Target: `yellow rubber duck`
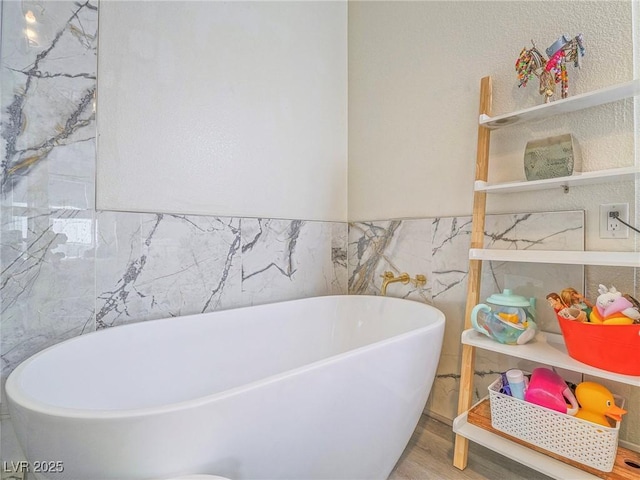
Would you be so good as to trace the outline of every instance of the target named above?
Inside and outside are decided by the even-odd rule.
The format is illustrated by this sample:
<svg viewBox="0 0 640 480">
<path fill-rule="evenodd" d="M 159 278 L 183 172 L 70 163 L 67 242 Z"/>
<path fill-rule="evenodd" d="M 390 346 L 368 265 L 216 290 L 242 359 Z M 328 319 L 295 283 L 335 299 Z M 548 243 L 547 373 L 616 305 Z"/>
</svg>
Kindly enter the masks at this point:
<svg viewBox="0 0 640 480">
<path fill-rule="evenodd" d="M 627 411 L 615 405 L 614 398 L 610 391 L 600 384 L 593 382 L 582 382 L 576 387 L 575 396 L 581 406 L 575 416 L 581 419 L 608 427 L 612 427 L 606 417 L 608 417 L 616 421 L 621 421 L 622 417 Z"/>
</svg>

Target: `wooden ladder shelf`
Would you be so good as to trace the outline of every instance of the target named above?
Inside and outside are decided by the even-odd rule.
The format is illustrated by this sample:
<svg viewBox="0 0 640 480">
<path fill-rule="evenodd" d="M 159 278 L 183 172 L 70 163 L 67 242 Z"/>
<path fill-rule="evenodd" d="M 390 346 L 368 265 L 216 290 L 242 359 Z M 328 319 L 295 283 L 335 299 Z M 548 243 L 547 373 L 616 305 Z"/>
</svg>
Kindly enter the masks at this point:
<svg viewBox="0 0 640 480">
<path fill-rule="evenodd" d="M 560 349 L 552 345 L 552 333 L 530 347 L 523 345 L 520 350 L 506 352 L 501 344 L 486 339 L 471 328 L 471 311 L 480 301 L 482 260 L 493 261 L 602 265 L 640 268 L 640 259 L 637 250 L 628 252 L 566 251 L 513 251 L 484 249 L 484 237 L 487 193 L 506 193 L 535 189 L 549 188 L 561 183 L 583 184 L 640 180 L 640 169 L 638 165 L 594 172 L 546 182 L 515 182 L 487 185 L 491 130 L 516 123 L 581 110 L 631 97 L 640 97 L 640 78 L 624 84 L 594 91 L 571 98 L 492 118 L 492 82 L 489 76 L 481 80 L 475 181 L 469 261 L 468 285 L 464 325 L 458 405 L 458 416 L 452 424 L 456 434 L 452 465 L 463 471 L 467 466 L 469 441 L 476 441 L 555 478 L 575 478 L 576 474 L 595 479 L 625 480 L 629 478 L 640 478 L 639 454 L 626 449 L 618 448 L 618 458 L 615 471 L 607 474 L 597 471 L 582 471 L 565 458 L 554 456 L 502 434 L 491 427 L 490 415 L 478 415 L 478 407 L 472 410 L 476 347 L 535 362 L 544 357 L 551 365 L 590 375 L 640 387 L 640 375 L 625 375 L 599 369 L 579 362 L 567 355 L 563 341 Z M 485 401 L 482 408 L 487 411 L 489 406 Z M 518 454 L 509 453 L 515 448 Z"/>
</svg>

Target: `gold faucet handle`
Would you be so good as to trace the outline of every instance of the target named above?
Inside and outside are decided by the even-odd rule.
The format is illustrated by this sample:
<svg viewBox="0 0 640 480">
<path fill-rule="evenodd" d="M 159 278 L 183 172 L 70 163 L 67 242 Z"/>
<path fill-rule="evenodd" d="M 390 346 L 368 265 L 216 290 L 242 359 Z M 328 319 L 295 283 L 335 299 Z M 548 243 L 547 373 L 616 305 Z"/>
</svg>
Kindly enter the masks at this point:
<svg viewBox="0 0 640 480">
<path fill-rule="evenodd" d="M 418 286 L 422 286 L 426 284 L 426 276 L 421 274 L 416 274 L 414 281 L 417 287 Z"/>
<path fill-rule="evenodd" d="M 384 279 L 388 279 L 389 280 L 394 278 L 394 273 L 390 271 L 386 271 L 380 276 Z"/>
</svg>

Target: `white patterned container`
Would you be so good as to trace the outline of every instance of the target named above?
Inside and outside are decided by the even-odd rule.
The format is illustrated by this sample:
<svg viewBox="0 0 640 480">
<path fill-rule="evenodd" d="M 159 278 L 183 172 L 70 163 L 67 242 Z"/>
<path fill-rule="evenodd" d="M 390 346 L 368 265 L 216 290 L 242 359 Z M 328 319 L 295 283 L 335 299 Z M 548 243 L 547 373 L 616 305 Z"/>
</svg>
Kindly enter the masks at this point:
<svg viewBox="0 0 640 480">
<path fill-rule="evenodd" d="M 589 422 L 500 393 L 502 379 L 500 377 L 489 386 L 491 418 L 493 428 L 566 458 L 605 472 L 612 472 L 615 461 L 618 443 L 619 421 L 614 428 L 609 428 Z M 614 395 L 616 404 L 622 407 L 625 401 L 622 397 Z"/>
</svg>

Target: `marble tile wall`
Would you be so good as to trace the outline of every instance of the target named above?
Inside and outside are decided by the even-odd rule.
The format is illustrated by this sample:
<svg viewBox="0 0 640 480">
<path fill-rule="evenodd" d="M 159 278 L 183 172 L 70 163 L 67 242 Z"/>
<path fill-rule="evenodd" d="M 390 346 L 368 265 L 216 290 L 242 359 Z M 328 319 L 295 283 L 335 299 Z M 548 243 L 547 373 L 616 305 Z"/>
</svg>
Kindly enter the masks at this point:
<svg viewBox="0 0 640 480">
<path fill-rule="evenodd" d="M 2 232 L 2 372 L 4 377 L 22 360 L 41 349 L 70 337 L 103 328 L 144 320 L 173 317 L 256 304 L 313 296 L 345 293 L 347 272 L 345 253 L 347 225 L 339 223 L 116 212 L 88 212 L 76 210 L 44 211 L 24 211 L 22 216 L 17 215 L 16 208 L 5 207 L 3 211 Z M 23 230 L 15 229 L 17 224 L 25 226 Z"/>
<path fill-rule="evenodd" d="M 2 31 L 0 79 L 2 83 L 2 176 L 1 181 L 2 205 L 18 205 L 33 208 L 94 209 L 96 128 L 95 123 L 95 98 L 97 74 L 97 33 L 98 23 L 97 0 L 79 2 L 66 1 L 56 2 L 2 2 Z"/>
<path fill-rule="evenodd" d="M 339 294 L 346 290 L 346 267 L 335 245 L 346 242 L 346 225 L 336 223 L 240 218 L 106 212 L 99 212 L 97 216 L 96 289 L 96 327 L 102 328 L 140 320 L 171 317 L 316 295 Z"/>
<path fill-rule="evenodd" d="M 96 2 L 2 2 L 2 30 L 0 79 L 2 83 L 0 102 L 2 108 L 0 154 L 2 158 L 0 177 L 0 257 L 2 277 L 0 285 L 2 378 L 26 355 L 69 337 L 92 330 L 95 299 L 94 278 L 95 222 L 94 199 L 96 143 L 95 104 L 98 12 Z"/>
</svg>

